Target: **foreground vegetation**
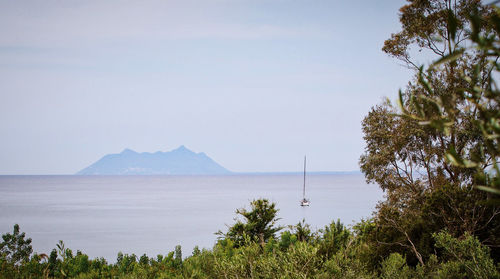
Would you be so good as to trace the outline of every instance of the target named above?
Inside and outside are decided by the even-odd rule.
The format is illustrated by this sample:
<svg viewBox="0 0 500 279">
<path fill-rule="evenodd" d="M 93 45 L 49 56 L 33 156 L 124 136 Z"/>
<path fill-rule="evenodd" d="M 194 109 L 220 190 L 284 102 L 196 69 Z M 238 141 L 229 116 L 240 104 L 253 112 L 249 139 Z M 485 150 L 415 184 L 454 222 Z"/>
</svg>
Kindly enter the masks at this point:
<svg viewBox="0 0 500 279">
<path fill-rule="evenodd" d="M 218 232 L 219 240 L 211 250 L 194 249 L 192 255 L 183 257 L 179 246 L 173 252 L 155 257 L 118 254 L 116 263 L 110 264 L 103 259 L 92 259 L 78 251 L 74 253 L 60 242 L 50 254 L 32 254 L 31 243 L 16 225 L 12 234 L 5 234 L 0 245 L 0 278 L 332 278 L 500 278 L 500 169 L 498 165 L 500 150 L 500 92 L 494 80 L 500 76 L 500 12 L 494 5 L 485 6 L 478 0 L 410 0 L 400 11 L 401 32 L 394 34 L 385 43 L 383 50 L 415 71 L 415 77 L 400 94 L 397 107 L 388 101 L 372 108 L 362 123 L 366 148 L 360 159 L 360 166 L 369 182 L 375 182 L 386 192 L 386 199 L 379 203 L 372 219 L 360 222 L 349 228 L 337 221 L 318 231 L 312 231 L 305 222 L 283 228 L 276 225 L 278 209 L 266 200 L 254 200 L 248 209 L 240 209 L 236 212 L 242 219 L 229 228 L 227 232 Z M 435 62 L 425 67 L 417 64 L 414 55 L 421 52 L 435 56 Z"/>
<path fill-rule="evenodd" d="M 154 257 L 118 254 L 116 263 L 110 264 L 103 258 L 91 259 L 80 251 L 75 253 L 60 242 L 50 255 L 31 253 L 31 239 L 26 239 L 24 233 L 20 233 L 18 224 L 14 228 L 13 233 L 4 234 L 1 246 L 0 269 L 0 278 L 500 278 L 499 267 L 491 257 L 489 248 L 483 246 L 476 237 L 466 234 L 460 238 L 455 238 L 445 231 L 432 234 L 435 250 L 427 259 L 425 264 L 409 265 L 404 254 L 393 252 L 384 258 L 379 257 L 376 252 L 380 243 L 372 239 L 377 224 L 372 220 L 363 221 L 351 228 L 346 228 L 339 220 L 316 232 L 312 232 L 307 224 L 303 222 L 283 230 L 278 237 L 273 237 L 275 231 L 281 229 L 275 225 L 277 209 L 266 200 L 256 200 L 251 203 L 251 210 L 243 209 L 239 211 L 243 219 L 234 225 L 225 233 L 221 233 L 221 238 L 211 250 L 195 248 L 190 256 L 183 259 L 180 246 L 168 254 Z"/>
</svg>

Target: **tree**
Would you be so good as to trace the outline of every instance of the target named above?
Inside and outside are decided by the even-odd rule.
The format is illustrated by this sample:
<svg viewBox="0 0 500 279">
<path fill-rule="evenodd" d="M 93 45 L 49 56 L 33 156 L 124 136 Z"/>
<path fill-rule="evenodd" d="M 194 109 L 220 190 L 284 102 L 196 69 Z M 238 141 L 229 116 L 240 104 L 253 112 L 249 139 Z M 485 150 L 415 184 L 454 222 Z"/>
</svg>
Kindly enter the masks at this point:
<svg viewBox="0 0 500 279">
<path fill-rule="evenodd" d="M 236 209 L 236 213 L 244 218 L 245 221 L 237 220 L 235 224 L 229 228 L 228 232 L 224 234 L 220 230 L 217 234 L 221 235 L 233 241 L 236 247 L 243 246 L 247 240 L 260 243 L 262 245 L 270 239 L 275 237 L 275 233 L 281 230 L 282 226 L 276 226 L 276 222 L 280 219 L 277 216 L 278 209 L 275 208 L 276 204 L 275 203 L 271 203 L 266 199 L 257 199 L 259 200 L 254 200 L 250 203 L 251 211 L 244 208 Z"/>
<path fill-rule="evenodd" d="M 468 185 L 474 177 L 474 171 L 456 167 L 443 158 L 450 146 L 455 146 L 461 153 L 476 149 L 484 143 L 480 128 L 475 125 L 477 111 L 465 110 L 469 100 L 457 94 L 466 84 L 461 77 L 461 73 L 470 73 L 476 71 L 482 75 L 473 86 L 483 88 L 488 85 L 486 75 L 492 70 L 485 62 L 485 55 L 475 51 L 470 51 L 451 62 L 442 64 L 442 68 L 433 68 L 425 73 L 426 83 L 421 82 L 424 78 L 420 67 L 411 55 L 411 50 L 428 51 L 436 55 L 436 60 L 442 61 L 462 48 L 471 35 L 470 26 L 467 16 L 473 9 L 485 17 L 491 16 L 491 10 L 482 6 L 479 0 L 444 1 L 436 0 L 409 0 L 410 4 L 403 6 L 400 10 L 400 20 L 404 29 L 400 32 L 392 35 L 384 44 L 383 51 L 402 61 L 415 70 L 415 78 L 400 95 L 404 106 L 415 100 L 411 96 L 420 95 L 422 103 L 431 98 L 439 98 L 442 105 L 456 121 L 446 123 L 448 134 L 423 125 L 416 119 L 397 116 L 398 111 L 388 103 L 375 107 L 363 121 L 363 129 L 367 146 L 360 160 L 361 167 L 370 182 L 376 182 L 385 190 L 392 191 L 402 186 L 414 192 L 422 191 L 417 187 L 433 188 L 436 181 L 441 184 L 443 180 L 450 180 L 453 184 Z M 414 106 L 411 111 L 428 115 L 439 114 L 440 110 L 428 105 L 424 110 L 419 106 Z M 489 30 L 488 25 L 484 25 L 482 30 Z M 439 125 L 431 119 L 429 123 Z M 452 18 L 454 23 L 449 24 Z"/>
<path fill-rule="evenodd" d="M 313 235 L 309 224 L 305 223 L 305 219 L 302 220 L 295 225 L 293 226 L 289 226 L 293 233 L 297 238 L 298 241 L 308 242 L 312 239 Z"/>
<path fill-rule="evenodd" d="M 388 102 L 373 108 L 362 123 L 366 147 L 359 164 L 368 182 L 376 182 L 386 193 L 387 199 L 379 205 L 375 218 L 376 228 L 373 240 L 382 256 L 387 257 L 390 253 L 397 252 L 408 254 L 408 263 L 424 265 L 425 258 L 433 252 L 434 242 L 431 234 L 445 228 L 456 238 L 467 232 L 478 237 L 483 243 L 497 247 L 500 224 L 497 216 L 500 212 L 497 208 L 488 207 L 480 202 L 488 198 L 486 194 L 474 191 L 473 187 L 477 181 L 476 171 L 461 167 L 446 158 L 449 149 L 464 155 L 465 159 L 470 159 L 488 143 L 476 121 L 481 111 L 470 109 L 471 100 L 459 92 L 465 87 L 484 89 L 488 87 L 488 76 L 492 69 L 484 52 L 465 48 L 474 34 L 472 28 L 478 29 L 478 33 L 491 31 L 492 25 L 484 24 L 478 27 L 468 21 L 468 16 L 473 10 L 483 18 L 489 18 L 494 14 L 492 9 L 481 5 L 479 0 L 444 1 L 434 0 L 412 0 L 400 9 L 401 32 L 394 34 L 384 44 L 383 51 L 396 58 L 415 71 L 415 77 L 401 93 L 399 101 L 407 115 L 417 115 L 421 118 L 401 116 L 400 111 Z M 413 55 L 419 52 L 431 53 L 440 64 L 424 71 Z M 469 84 L 462 75 L 476 73 L 473 84 Z M 491 163 L 492 159 L 491 155 L 485 157 L 485 162 Z"/>
<path fill-rule="evenodd" d="M 57 257 L 57 253 L 56 249 L 53 249 L 50 254 L 48 261 L 48 269 L 49 273 L 48 273 L 50 277 L 54 277 L 55 274 L 57 269 L 58 262 Z"/>
<path fill-rule="evenodd" d="M 489 249 L 481 244 L 477 239 L 467 233 L 460 239 L 454 238 L 444 231 L 434 235 L 436 242 L 436 247 L 442 250 L 442 258 L 443 262 L 438 273 L 440 278 L 499 278 L 500 274 L 495 266 L 494 262 L 489 255 Z"/>
<path fill-rule="evenodd" d="M 0 255 L 12 264 L 17 265 L 24 261 L 28 261 L 30 256 L 33 251 L 31 244 L 32 240 L 29 238 L 25 239 L 25 232 L 20 233 L 20 228 L 18 224 L 15 224 L 12 234 L 7 233 L 2 235 L 3 242 L 0 245 Z"/>
<path fill-rule="evenodd" d="M 421 68 L 419 74 L 419 83 L 423 85 L 425 89 L 424 94 L 415 92 L 409 96 L 410 102 L 404 100 L 404 96 L 400 96 L 400 107 L 404 115 L 436 130 L 447 135 L 452 132 L 449 128 L 455 122 L 460 121 L 453 106 L 446 106 L 446 100 L 428 93 L 433 91 L 434 87 L 425 73 L 446 66 L 445 62 L 455 63 L 471 52 L 477 53 L 482 59 L 474 65 L 473 70 L 468 72 L 464 71 L 460 72 L 460 77 L 464 86 L 452 93 L 453 100 L 464 100 L 465 104 L 462 109 L 474 112 L 474 119 L 473 128 L 479 131 L 482 140 L 482 144 L 473 149 L 465 150 L 453 143 L 446 153 L 446 159 L 455 166 L 462 168 L 475 169 L 475 182 L 478 188 L 495 194 L 500 195 L 500 170 L 498 164 L 498 158 L 500 154 L 500 93 L 498 89 L 496 80 L 500 67 L 498 60 L 500 56 L 500 49 L 498 45 L 500 38 L 500 11 L 497 7 L 496 12 L 487 16 L 482 15 L 479 10 L 471 10 L 468 15 L 472 27 L 469 45 L 458 48 L 441 59 L 435 62 L 427 69 Z M 453 17 L 449 19 L 451 27 L 457 25 L 457 19 Z M 500 204 L 500 200 L 494 200 L 494 204 Z"/>
<path fill-rule="evenodd" d="M 346 247 L 351 237 L 351 233 L 340 221 L 338 218 L 337 222 L 333 222 L 320 231 L 321 235 L 317 240 L 317 244 L 318 250 L 317 254 L 323 256 L 327 258 L 331 258 L 334 254 Z"/>
<path fill-rule="evenodd" d="M 182 250 L 180 245 L 176 245 L 178 246 L 175 246 L 174 257 L 174 262 L 176 267 L 180 267 L 182 264 Z"/>
<path fill-rule="evenodd" d="M 410 3 L 403 6 L 400 10 L 400 20 L 402 27 L 402 31 L 392 34 L 390 39 L 385 41 L 382 50 L 391 56 L 405 63 L 408 67 L 418 71 L 420 66 L 413 56 L 417 53 L 426 52 L 441 58 L 446 56 L 464 45 L 471 35 L 469 21 L 469 16 L 471 11 L 476 11 L 482 15 L 487 16 L 493 13 L 491 8 L 483 6 L 480 0 L 406 0 Z M 449 25 L 450 18 L 454 18 L 456 23 L 452 29 Z"/>
</svg>

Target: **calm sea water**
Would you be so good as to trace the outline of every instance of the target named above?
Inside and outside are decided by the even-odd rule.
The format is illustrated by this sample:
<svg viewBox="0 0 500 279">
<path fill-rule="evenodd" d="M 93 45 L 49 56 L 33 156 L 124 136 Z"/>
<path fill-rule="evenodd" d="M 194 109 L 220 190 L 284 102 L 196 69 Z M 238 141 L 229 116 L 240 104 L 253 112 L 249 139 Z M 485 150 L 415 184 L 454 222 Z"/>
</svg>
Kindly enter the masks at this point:
<svg viewBox="0 0 500 279">
<path fill-rule="evenodd" d="M 196 244 L 201 248 L 211 248 L 217 239 L 215 231 L 224 230 L 234 222 L 236 208 L 247 207 L 250 201 L 257 198 L 266 198 L 276 203 L 279 210 L 280 223 L 286 225 L 295 224 L 304 219 L 316 229 L 321 228 L 339 217 L 346 225 L 370 216 L 376 204 L 384 196 L 378 186 L 366 184 L 362 175 L 308 175 L 306 196 L 311 200 L 311 207 L 299 207 L 299 202 L 302 197 L 302 175 L 245 175 L 223 176 L 0 176 L 0 233 L 11 232 L 14 224 L 18 223 L 27 236 L 32 238 L 34 251 L 49 253 L 59 240 L 64 240 L 66 246 L 74 251 L 80 250 L 92 257 L 103 257 L 114 263 L 118 251 L 131 254 L 154 256 L 172 251 L 176 245 L 182 245 L 184 257 L 189 255 Z"/>
</svg>

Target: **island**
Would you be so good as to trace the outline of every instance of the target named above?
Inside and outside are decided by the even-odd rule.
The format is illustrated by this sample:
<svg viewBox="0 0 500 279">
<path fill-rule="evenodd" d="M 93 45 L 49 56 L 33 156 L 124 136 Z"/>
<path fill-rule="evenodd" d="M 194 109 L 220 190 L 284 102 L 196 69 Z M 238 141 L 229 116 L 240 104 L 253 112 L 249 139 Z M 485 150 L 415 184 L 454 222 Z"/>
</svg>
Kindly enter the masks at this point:
<svg viewBox="0 0 500 279">
<path fill-rule="evenodd" d="M 143 152 L 139 153 L 129 149 L 124 149 L 120 154 L 110 154 L 106 155 L 96 162 L 76 173 L 78 175 L 213 175 L 230 174 L 231 172 L 217 163 L 203 152 L 196 153 L 183 146 L 168 152 L 163 152 L 159 151 L 154 153 Z"/>
</svg>

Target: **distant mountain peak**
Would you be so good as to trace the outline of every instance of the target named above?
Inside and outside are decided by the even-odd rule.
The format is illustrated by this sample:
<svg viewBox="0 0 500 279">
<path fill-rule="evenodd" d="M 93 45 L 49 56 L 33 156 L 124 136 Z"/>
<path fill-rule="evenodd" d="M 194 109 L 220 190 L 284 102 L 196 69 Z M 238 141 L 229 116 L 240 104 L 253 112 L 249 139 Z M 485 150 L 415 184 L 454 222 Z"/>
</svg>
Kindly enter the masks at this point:
<svg viewBox="0 0 500 279">
<path fill-rule="evenodd" d="M 170 152 L 187 152 L 194 153 L 194 152 L 190 150 L 183 145 L 180 146 L 176 149 L 175 149 Z"/>
<path fill-rule="evenodd" d="M 81 175 L 121 175 L 125 174 L 148 175 L 199 175 L 222 174 L 227 174 L 231 173 L 202 152 L 196 153 L 181 145 L 177 149 L 167 152 L 158 151 L 153 153 L 144 152 L 140 153 L 127 148 L 118 154 L 108 154 L 93 164 L 77 173 Z"/>
<path fill-rule="evenodd" d="M 126 148 L 119 154 L 135 154 L 138 153 L 128 148 Z"/>
</svg>

